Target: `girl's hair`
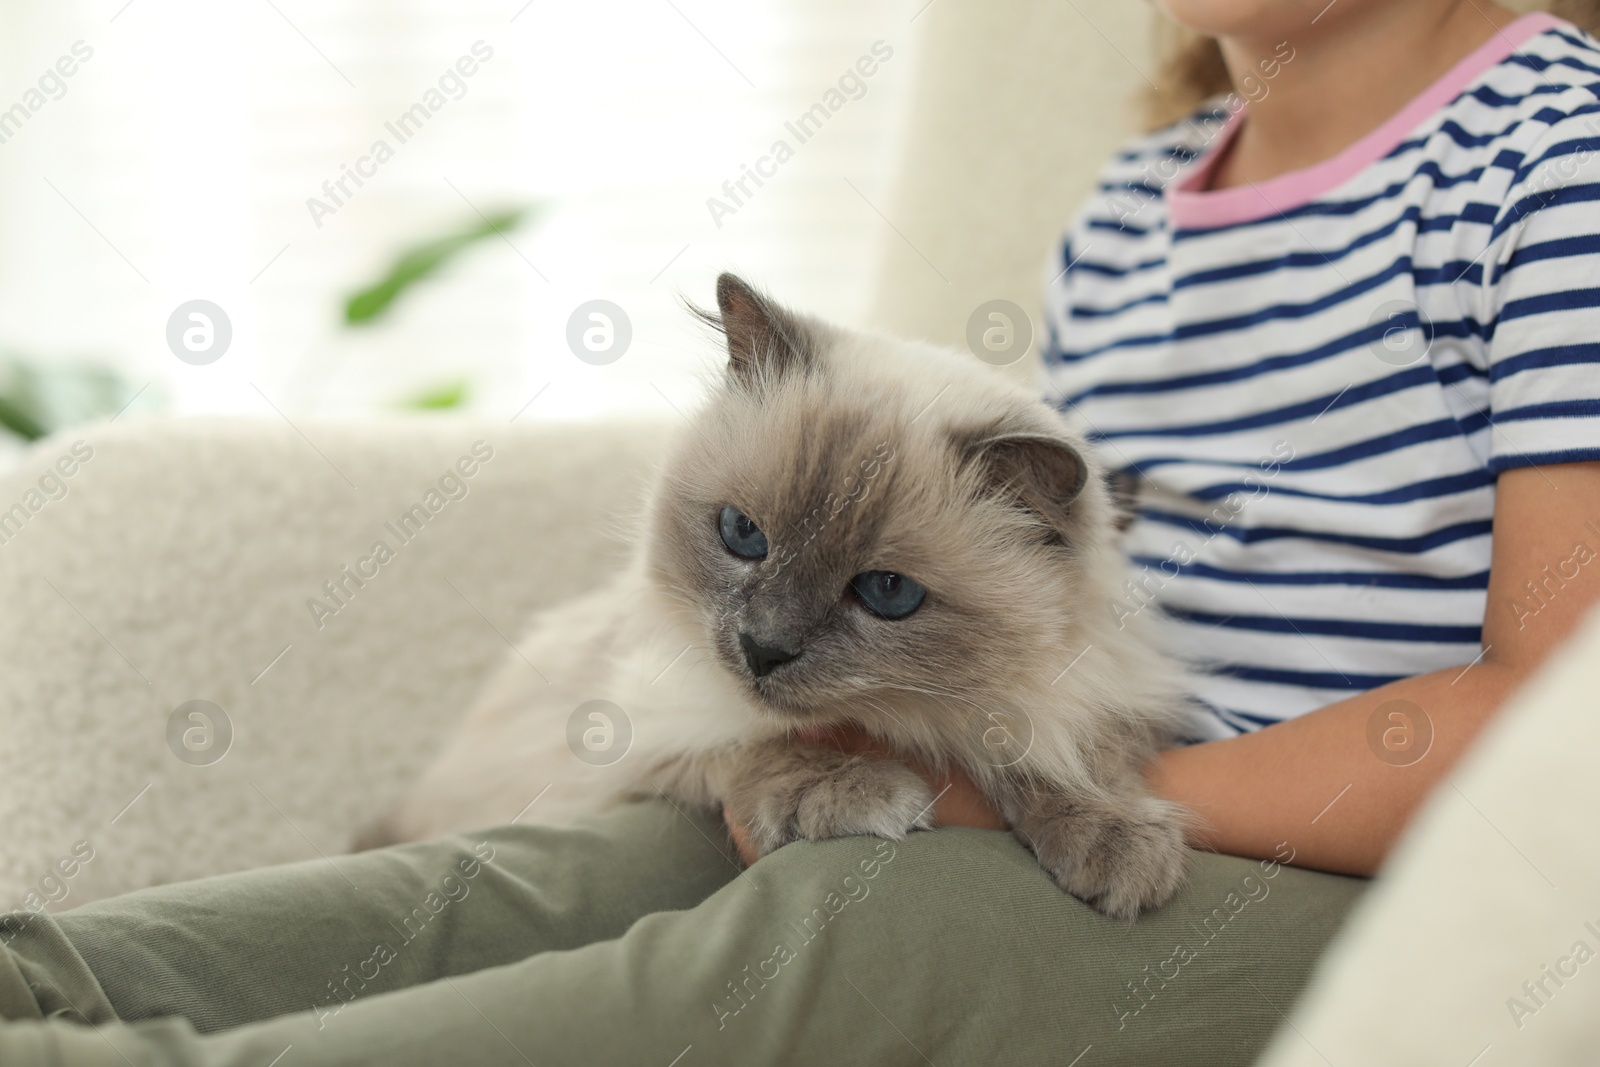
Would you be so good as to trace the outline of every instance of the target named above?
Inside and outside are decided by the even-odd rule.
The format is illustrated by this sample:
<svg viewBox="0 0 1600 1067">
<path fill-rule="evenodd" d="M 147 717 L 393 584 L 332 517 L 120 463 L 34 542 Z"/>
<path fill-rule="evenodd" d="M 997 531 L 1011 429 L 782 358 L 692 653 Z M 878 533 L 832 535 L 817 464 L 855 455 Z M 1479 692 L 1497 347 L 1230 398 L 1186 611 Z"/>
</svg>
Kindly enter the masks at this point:
<svg viewBox="0 0 1600 1067">
<path fill-rule="evenodd" d="M 1160 60 L 1155 82 L 1143 95 L 1143 111 L 1147 127 L 1153 130 L 1193 114 L 1207 99 L 1234 89 L 1217 40 L 1193 32 L 1158 14 L 1155 26 L 1155 53 Z M 1600 37 L 1600 0 L 1551 0 L 1543 6 L 1552 13 Z"/>
</svg>

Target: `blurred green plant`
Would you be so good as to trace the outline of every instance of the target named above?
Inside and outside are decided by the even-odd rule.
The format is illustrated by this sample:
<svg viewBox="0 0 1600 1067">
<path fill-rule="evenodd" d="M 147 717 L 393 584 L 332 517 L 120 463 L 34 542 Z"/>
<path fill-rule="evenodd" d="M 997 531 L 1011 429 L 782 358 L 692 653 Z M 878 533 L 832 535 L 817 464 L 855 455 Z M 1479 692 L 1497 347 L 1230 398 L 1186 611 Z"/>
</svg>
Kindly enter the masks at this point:
<svg viewBox="0 0 1600 1067">
<path fill-rule="evenodd" d="M 407 292 L 473 246 L 493 236 L 501 236 L 535 216 L 538 209 L 536 205 L 502 211 L 481 218 L 478 223 L 413 246 L 401 252 L 387 271 L 377 282 L 348 297 L 344 311 L 345 323 L 350 326 L 364 326 L 376 322 Z"/>
<path fill-rule="evenodd" d="M 344 321 L 348 327 L 364 327 L 374 323 L 387 314 L 394 304 L 424 280 L 474 246 L 493 236 L 503 236 L 513 229 L 536 218 L 540 210 L 540 205 L 529 205 L 481 216 L 477 223 L 416 244 L 402 251 L 379 280 L 348 297 L 344 309 Z M 463 378 L 434 385 L 416 395 L 397 402 L 394 406 L 402 410 L 433 411 L 457 409 L 465 405 L 470 395 L 469 382 Z"/>
<path fill-rule="evenodd" d="M 469 396 L 468 382 L 463 378 L 442 384 L 399 402 L 396 406 L 404 410 L 424 411 L 456 409 L 463 406 Z"/>
<path fill-rule="evenodd" d="M 139 392 L 130 382 L 108 367 L 80 362 L 43 364 L 9 353 L 0 355 L 0 428 L 25 441 L 35 440 L 66 427 L 117 414 L 125 408 Z"/>
<path fill-rule="evenodd" d="M 63 428 L 118 414 L 127 407 L 140 391 L 109 367 L 83 362 L 42 363 L 10 353 L 0 353 L 0 432 L 31 442 Z M 493 213 L 464 228 L 459 228 L 404 249 L 377 282 L 351 295 L 344 304 L 345 325 L 362 328 L 376 322 L 417 285 L 489 237 L 500 236 L 537 218 L 542 206 L 535 204 Z M 394 405 L 403 410 L 434 411 L 461 408 L 471 395 L 467 379 L 455 379 L 432 386 Z"/>
</svg>

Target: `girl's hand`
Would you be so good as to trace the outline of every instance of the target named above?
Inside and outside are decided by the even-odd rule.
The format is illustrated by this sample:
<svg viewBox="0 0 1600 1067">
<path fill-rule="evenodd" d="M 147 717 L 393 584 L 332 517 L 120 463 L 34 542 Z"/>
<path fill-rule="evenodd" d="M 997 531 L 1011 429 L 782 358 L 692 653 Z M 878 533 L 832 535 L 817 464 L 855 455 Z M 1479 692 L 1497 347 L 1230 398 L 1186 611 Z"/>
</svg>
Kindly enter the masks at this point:
<svg viewBox="0 0 1600 1067">
<path fill-rule="evenodd" d="M 912 767 L 923 776 L 937 795 L 933 809 L 936 826 L 957 826 L 1004 831 L 1010 829 L 997 809 L 959 767 L 938 776 L 913 762 Z M 900 758 L 884 745 L 858 728 L 852 727 L 814 728 L 798 731 L 796 737 L 803 742 L 830 746 L 846 752 L 869 754 L 882 759 Z M 747 867 L 759 859 L 746 828 L 736 813 L 724 806 L 723 816 L 739 853 Z"/>
</svg>

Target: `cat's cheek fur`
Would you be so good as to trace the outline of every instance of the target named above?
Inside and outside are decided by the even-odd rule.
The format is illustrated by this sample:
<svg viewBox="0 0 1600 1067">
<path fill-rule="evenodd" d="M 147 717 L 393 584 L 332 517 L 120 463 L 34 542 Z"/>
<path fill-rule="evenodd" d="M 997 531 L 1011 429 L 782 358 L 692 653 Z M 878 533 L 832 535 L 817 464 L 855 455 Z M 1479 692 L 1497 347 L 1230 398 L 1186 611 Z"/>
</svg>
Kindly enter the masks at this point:
<svg viewBox="0 0 1600 1067">
<path fill-rule="evenodd" d="M 904 763 L 844 753 L 832 748 L 792 743 L 787 738 L 739 748 L 724 758 L 719 791 L 727 805 L 746 826 L 760 856 L 797 840 L 819 840 L 863 834 L 898 840 L 914 829 L 932 828 L 933 793 L 923 778 Z"/>
</svg>

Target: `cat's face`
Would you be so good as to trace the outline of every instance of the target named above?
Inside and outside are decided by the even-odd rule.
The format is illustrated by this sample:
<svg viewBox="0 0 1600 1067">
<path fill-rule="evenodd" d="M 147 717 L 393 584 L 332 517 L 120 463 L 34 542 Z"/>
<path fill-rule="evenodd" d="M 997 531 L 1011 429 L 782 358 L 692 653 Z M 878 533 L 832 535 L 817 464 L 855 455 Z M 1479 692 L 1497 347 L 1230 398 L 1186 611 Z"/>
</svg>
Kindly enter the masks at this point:
<svg viewBox="0 0 1600 1067">
<path fill-rule="evenodd" d="M 850 334 L 789 315 L 726 274 L 719 282 L 719 325 L 729 337 L 729 378 L 668 462 L 655 506 L 650 552 L 653 580 L 696 614 L 719 663 L 768 711 L 801 722 L 861 718 L 865 711 L 984 699 L 1013 689 L 1018 670 L 1053 669 L 1080 613 L 1105 609 L 1078 596 L 1081 564 L 1104 524 L 1104 492 L 1055 414 L 975 360 L 916 345 Z"/>
</svg>

